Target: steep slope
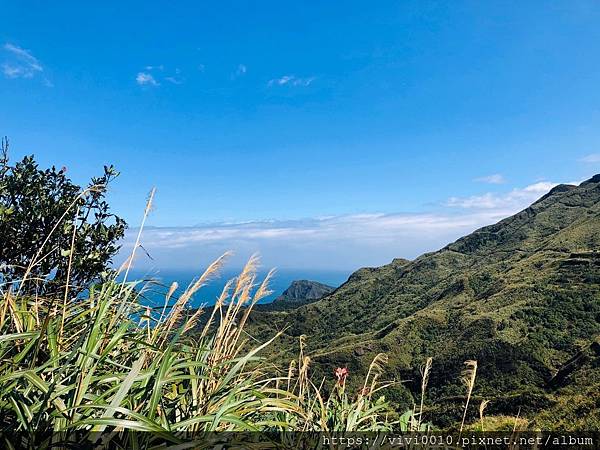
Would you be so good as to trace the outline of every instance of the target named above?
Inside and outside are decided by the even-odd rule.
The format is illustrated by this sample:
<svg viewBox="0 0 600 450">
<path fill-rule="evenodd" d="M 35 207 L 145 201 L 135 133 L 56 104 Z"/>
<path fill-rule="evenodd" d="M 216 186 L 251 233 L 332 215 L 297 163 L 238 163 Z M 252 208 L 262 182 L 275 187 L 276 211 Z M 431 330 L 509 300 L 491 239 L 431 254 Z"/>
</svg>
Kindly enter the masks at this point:
<svg viewBox="0 0 600 450">
<path fill-rule="evenodd" d="M 600 175 L 578 186 L 560 185 L 525 210 L 494 225 L 482 228 L 436 252 L 426 254 L 413 261 L 398 260 L 377 269 L 361 269 L 332 294 L 321 300 L 286 313 L 275 313 L 265 317 L 259 314 L 254 319 L 257 333 L 288 327 L 285 345 L 301 334 L 307 334 L 316 370 L 325 375 L 337 365 L 347 365 L 352 372 L 362 372 L 376 353 L 385 351 L 390 357 L 388 377 L 410 381 L 389 393 L 399 404 L 410 404 L 419 382 L 419 367 L 427 356 L 435 357 L 428 398 L 436 399 L 436 414 L 441 421 L 452 421 L 457 415 L 456 396 L 463 391 L 457 381 L 464 361 L 471 358 L 480 361 L 476 395 L 491 399 L 490 412 L 533 414 L 548 408 L 555 402 L 550 381 L 558 370 L 600 333 Z"/>
<path fill-rule="evenodd" d="M 271 303 L 267 304 L 257 305 L 259 310 L 268 311 L 280 311 L 292 309 L 314 302 L 333 292 L 335 288 L 319 282 L 307 280 L 297 280 L 292 282 L 286 290 Z"/>
</svg>

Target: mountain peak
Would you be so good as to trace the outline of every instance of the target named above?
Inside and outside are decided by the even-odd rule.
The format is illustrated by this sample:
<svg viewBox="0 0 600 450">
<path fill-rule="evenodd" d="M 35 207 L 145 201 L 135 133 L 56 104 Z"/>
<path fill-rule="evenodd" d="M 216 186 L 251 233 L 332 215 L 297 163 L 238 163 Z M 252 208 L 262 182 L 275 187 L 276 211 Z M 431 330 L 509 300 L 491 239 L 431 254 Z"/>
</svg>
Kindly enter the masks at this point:
<svg viewBox="0 0 600 450">
<path fill-rule="evenodd" d="M 570 191 L 577 188 L 577 186 L 569 184 L 559 184 L 551 189 L 551 190 L 540 198 L 535 202 L 534 201 L 533 205 L 539 204 L 546 199 L 555 195 Z"/>
<path fill-rule="evenodd" d="M 287 310 L 296 308 L 300 306 L 315 302 L 320 299 L 333 292 L 336 288 L 316 281 L 306 280 L 294 280 L 285 291 L 270 304 L 257 305 L 259 310 Z"/>
<path fill-rule="evenodd" d="M 596 174 L 591 178 L 582 183 L 582 185 L 585 185 L 595 183 L 600 183 L 600 174 Z"/>
<path fill-rule="evenodd" d="M 290 285 L 274 302 L 296 302 L 306 300 L 314 300 L 319 299 L 332 292 L 335 288 L 315 281 L 307 280 L 295 280 Z"/>
</svg>

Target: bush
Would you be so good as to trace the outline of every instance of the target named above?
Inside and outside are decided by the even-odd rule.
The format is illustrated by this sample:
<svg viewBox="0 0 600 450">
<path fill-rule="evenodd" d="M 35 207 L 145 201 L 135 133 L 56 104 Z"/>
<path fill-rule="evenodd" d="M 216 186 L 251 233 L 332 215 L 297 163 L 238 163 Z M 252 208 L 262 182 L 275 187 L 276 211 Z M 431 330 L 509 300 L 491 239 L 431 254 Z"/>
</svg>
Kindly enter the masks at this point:
<svg viewBox="0 0 600 450">
<path fill-rule="evenodd" d="M 112 166 L 104 166 L 104 175 L 92 179 L 87 188 L 83 189 L 67 178 L 65 168 L 58 170 L 54 167 L 44 170 L 40 169 L 31 155 L 13 165 L 9 165 L 8 142 L 5 138 L 1 145 L 0 163 L 0 281 L 5 288 L 16 287 L 21 294 L 34 295 L 44 295 L 53 294 L 66 289 L 75 294 L 82 292 L 94 282 L 107 278 L 109 264 L 119 248 L 117 243 L 124 235 L 126 224 L 122 219 L 111 213 L 105 198 L 108 185 L 118 174 Z"/>
</svg>

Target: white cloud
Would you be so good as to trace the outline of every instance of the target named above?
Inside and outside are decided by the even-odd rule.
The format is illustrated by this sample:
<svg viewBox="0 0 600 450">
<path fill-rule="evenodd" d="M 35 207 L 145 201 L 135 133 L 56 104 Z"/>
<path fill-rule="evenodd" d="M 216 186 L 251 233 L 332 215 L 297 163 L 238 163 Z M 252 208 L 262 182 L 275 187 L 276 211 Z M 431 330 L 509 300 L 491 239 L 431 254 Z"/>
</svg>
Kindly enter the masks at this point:
<svg viewBox="0 0 600 450">
<path fill-rule="evenodd" d="M 5 52 L 8 59 L 1 64 L 2 72 L 6 78 L 14 79 L 19 78 L 31 79 L 38 75 L 43 74 L 44 69 L 41 63 L 30 51 L 10 43 L 5 43 L 3 49 Z M 54 85 L 46 77 L 42 77 L 42 80 L 46 86 L 51 87 Z"/>
<path fill-rule="evenodd" d="M 143 86 L 148 86 L 146 85 L 154 86 L 158 86 L 159 84 L 156 80 L 152 74 L 145 72 L 139 72 L 136 77 L 136 81 L 138 85 Z"/>
<path fill-rule="evenodd" d="M 239 64 L 234 72 L 231 73 L 230 78 L 231 80 L 235 80 L 238 78 L 242 77 L 246 74 L 248 69 L 246 65 L 242 64 Z"/>
<path fill-rule="evenodd" d="M 21 77 L 27 78 L 32 76 L 30 73 L 28 77 L 24 72 L 22 68 L 17 66 L 15 66 L 9 63 L 3 63 L 2 68 L 4 75 L 8 78 L 17 78 L 23 76 Z"/>
<path fill-rule="evenodd" d="M 184 80 L 181 75 L 181 71 L 179 68 L 175 68 L 174 72 L 166 77 L 165 70 L 165 66 L 161 64 L 162 65 L 149 65 L 145 67 L 144 71 L 138 72 L 136 79 L 137 84 L 141 86 L 159 86 L 163 80 L 164 81 L 177 85 L 183 84 Z"/>
<path fill-rule="evenodd" d="M 232 263 L 240 265 L 249 254 L 259 251 L 263 257 L 263 262 L 268 266 L 321 269 L 349 268 L 354 269 L 368 265 L 382 265 L 397 257 L 414 257 L 426 251 L 434 250 L 484 225 L 493 223 L 508 215 L 509 211 L 494 210 L 462 213 L 385 214 L 381 213 L 343 215 L 283 221 L 272 220 L 209 224 L 192 227 L 148 228 L 144 230 L 142 244 L 154 260 L 144 262 L 164 267 L 187 267 L 203 258 L 211 258 L 232 249 L 240 259 Z M 131 229 L 122 250 L 126 255 L 130 252 L 137 230 Z"/>
<path fill-rule="evenodd" d="M 523 188 L 516 188 L 506 193 L 487 193 L 463 198 L 459 197 L 450 197 L 444 205 L 451 207 L 456 207 L 468 209 L 507 209 L 515 211 L 526 207 L 553 188 L 559 184 L 546 181 L 542 181 L 527 186 Z"/>
<path fill-rule="evenodd" d="M 594 154 L 589 154 L 583 157 L 578 160 L 580 162 L 591 164 L 598 163 L 600 163 L 600 153 L 592 153 Z"/>
<path fill-rule="evenodd" d="M 502 184 L 506 182 L 506 181 L 503 175 L 499 174 L 493 174 L 491 175 L 475 178 L 474 181 L 479 182 L 490 184 Z"/>
<path fill-rule="evenodd" d="M 266 220 L 239 222 L 225 222 L 186 227 L 147 228 L 143 233 L 142 244 L 152 257 L 153 261 L 140 259 L 140 264 L 166 268 L 185 268 L 216 257 L 228 250 L 233 250 L 238 257 L 231 262 L 240 266 L 251 253 L 260 252 L 265 266 L 314 269 L 355 269 L 366 266 L 378 266 L 386 263 L 397 257 L 413 258 L 429 251 L 433 251 L 483 226 L 495 223 L 525 208 L 552 189 L 557 183 L 542 181 L 501 194 L 486 194 L 464 198 L 454 197 L 445 202 L 450 209 L 443 208 L 436 212 L 412 213 L 370 213 L 326 216 L 292 220 Z M 137 230 L 131 229 L 123 247 L 124 254 L 128 254 L 135 240 Z"/>
<path fill-rule="evenodd" d="M 31 52 L 15 45 L 7 43 L 3 46 L 5 50 L 11 53 L 26 67 L 21 68 L 32 75 L 33 77 L 33 73 L 38 72 L 42 72 L 43 68 L 39 60 L 32 55 Z"/>
<path fill-rule="evenodd" d="M 169 77 L 165 77 L 165 80 L 173 84 L 174 84 L 178 85 L 183 83 L 182 79 L 178 77 L 177 77 L 167 76 Z"/>
<path fill-rule="evenodd" d="M 270 80 L 267 85 L 272 86 L 276 85 L 281 86 L 286 85 L 295 86 L 309 86 L 316 78 L 314 77 L 300 78 L 293 75 L 285 75 L 279 78 Z"/>
<path fill-rule="evenodd" d="M 178 85 L 183 83 L 183 78 L 179 75 L 181 74 L 181 70 L 177 68 L 175 69 L 175 73 L 173 76 L 169 76 L 165 77 L 165 80 L 173 84 L 174 84 Z"/>
</svg>

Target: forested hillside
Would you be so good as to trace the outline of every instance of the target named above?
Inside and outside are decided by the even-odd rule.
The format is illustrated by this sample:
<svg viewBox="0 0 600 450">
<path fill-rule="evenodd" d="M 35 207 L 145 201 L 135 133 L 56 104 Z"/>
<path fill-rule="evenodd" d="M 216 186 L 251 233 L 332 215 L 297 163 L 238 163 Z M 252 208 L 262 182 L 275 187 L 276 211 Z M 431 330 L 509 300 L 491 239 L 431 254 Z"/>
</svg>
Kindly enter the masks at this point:
<svg viewBox="0 0 600 450">
<path fill-rule="evenodd" d="M 479 369 L 474 396 L 491 400 L 487 412 L 517 415 L 517 411 L 533 420 L 570 420 L 587 415 L 582 427 L 598 426 L 598 389 L 600 350 L 595 340 L 600 332 L 600 174 L 578 186 L 560 185 L 526 209 L 494 225 L 485 227 L 448 245 L 439 251 L 422 255 L 413 261 L 398 259 L 383 267 L 360 269 L 332 294 L 319 301 L 288 312 L 253 314 L 253 328 L 258 335 L 288 326 L 283 344 L 287 346 L 300 335 L 307 335 L 311 356 L 323 374 L 340 365 L 348 366 L 351 373 L 363 373 L 375 354 L 385 352 L 390 356 L 387 377 L 407 381 L 387 393 L 397 402 L 406 406 L 412 403 L 420 381 L 419 368 L 428 356 L 434 357 L 428 397 L 435 403 L 436 417 L 443 422 L 455 420 L 459 409 L 452 399 L 462 391 L 459 379 L 464 360 L 478 360 Z"/>
</svg>

